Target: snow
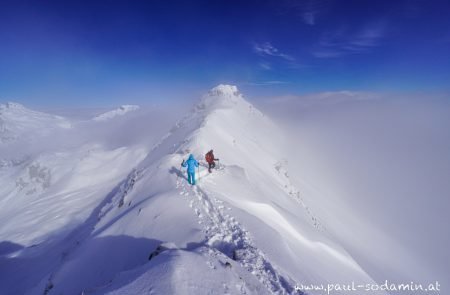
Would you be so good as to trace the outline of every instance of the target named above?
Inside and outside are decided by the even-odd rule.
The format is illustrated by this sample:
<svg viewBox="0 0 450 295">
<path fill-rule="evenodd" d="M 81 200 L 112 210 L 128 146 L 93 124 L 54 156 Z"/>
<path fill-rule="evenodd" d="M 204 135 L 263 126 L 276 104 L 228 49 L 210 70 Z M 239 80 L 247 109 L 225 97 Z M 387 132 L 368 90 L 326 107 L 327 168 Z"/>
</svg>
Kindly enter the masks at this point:
<svg viewBox="0 0 450 295">
<path fill-rule="evenodd" d="M 99 202 L 98 195 L 107 194 L 110 186 L 116 183 L 126 176 L 127 172 L 145 156 L 145 151 L 139 149 L 131 150 L 119 149 L 111 151 L 107 151 L 95 146 L 86 146 L 76 152 L 71 152 L 45 155 L 21 165 L 20 169 L 3 175 L 3 179 L 10 179 L 9 183 L 1 188 L 0 214 L 4 220 L 0 226 L 0 234 L 17 243 L 27 246 L 45 240 L 49 234 L 63 227 L 71 227 L 72 217 L 84 219 L 90 214 L 88 209 Z M 39 226 L 40 230 L 36 231 L 35 226 Z"/>
<path fill-rule="evenodd" d="M 123 105 L 118 108 L 101 114 L 93 118 L 94 121 L 106 121 L 114 118 L 120 116 L 122 116 L 130 112 L 138 110 L 140 107 L 136 105 Z"/>
<path fill-rule="evenodd" d="M 211 89 L 208 93 L 208 97 L 219 97 L 223 100 L 224 98 L 229 99 L 237 98 L 236 99 L 243 97 L 242 96 L 239 92 L 239 91 L 237 87 L 238 86 L 221 84 Z"/>
<path fill-rule="evenodd" d="M 328 215 L 318 215 L 316 201 L 312 207 L 291 178 L 284 148 L 287 141 L 281 129 L 240 94 L 236 86 L 219 85 L 208 92 L 191 111 L 150 148 L 125 142 L 112 146 L 91 142 L 65 149 L 43 152 L 37 156 L 3 165 L 0 170 L 3 185 L 0 189 L 0 241 L 0 294 L 148 294 L 302 294 L 295 291 L 296 285 L 358 282 L 362 284 L 375 282 L 354 258 L 349 254 L 328 228 Z M 197 186 L 190 186 L 180 164 L 191 152 L 200 162 Z M 220 159 L 217 169 L 208 174 L 203 154 L 214 148 L 215 156 Z M 102 124 L 95 119 L 91 124 Z M 307 294 L 324 294 L 312 291 Z M 376 295 L 384 292 L 369 292 Z"/>
<path fill-rule="evenodd" d="M 0 104 L 0 144 L 7 144 L 16 141 L 21 138 L 35 136 L 37 137 L 46 135 L 55 129 L 60 128 L 66 129 L 71 128 L 71 124 L 69 121 L 62 117 L 31 110 L 26 108 L 20 104 L 12 102 L 9 102 L 4 104 Z"/>
</svg>

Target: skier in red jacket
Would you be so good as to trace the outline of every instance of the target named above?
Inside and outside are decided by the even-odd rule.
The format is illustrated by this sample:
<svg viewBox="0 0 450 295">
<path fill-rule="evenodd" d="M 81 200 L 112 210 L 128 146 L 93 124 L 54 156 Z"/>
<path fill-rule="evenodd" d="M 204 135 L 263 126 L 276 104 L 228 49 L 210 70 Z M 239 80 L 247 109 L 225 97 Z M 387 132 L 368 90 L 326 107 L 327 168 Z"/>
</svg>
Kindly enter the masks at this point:
<svg viewBox="0 0 450 295">
<path fill-rule="evenodd" d="M 211 150 L 205 155 L 205 159 L 209 166 L 208 170 L 210 174 L 212 171 L 211 169 L 215 167 L 215 161 L 220 159 L 217 159 L 214 157 L 213 150 Z"/>
</svg>

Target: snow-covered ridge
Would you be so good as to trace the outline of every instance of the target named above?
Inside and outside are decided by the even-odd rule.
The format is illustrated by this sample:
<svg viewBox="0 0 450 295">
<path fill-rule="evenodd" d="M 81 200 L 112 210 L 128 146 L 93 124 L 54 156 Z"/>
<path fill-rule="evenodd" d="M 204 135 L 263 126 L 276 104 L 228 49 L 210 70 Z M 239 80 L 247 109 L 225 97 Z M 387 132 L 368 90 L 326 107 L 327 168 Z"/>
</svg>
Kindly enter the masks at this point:
<svg viewBox="0 0 450 295">
<path fill-rule="evenodd" d="M 51 130 L 58 128 L 65 128 L 63 129 L 71 128 L 72 124 L 69 120 L 63 117 L 32 110 L 29 109 L 18 103 L 12 102 L 8 102 L 4 104 L 0 104 L 0 142 L 9 142 L 14 141 L 18 138 L 26 134 L 35 135 L 41 135 L 46 134 Z"/>
<path fill-rule="evenodd" d="M 239 273 L 243 269 L 251 270 L 261 285 L 252 282 L 249 293 L 291 294 L 296 282 L 314 283 L 355 279 L 365 282 L 373 281 L 360 267 L 337 243 L 329 239 L 319 220 L 303 201 L 298 189 L 291 184 L 287 171 L 282 170 L 279 163 L 283 160 L 281 132 L 273 122 L 244 99 L 235 86 L 221 85 L 208 92 L 187 116 L 181 120 L 139 166 L 138 171 L 144 171 L 140 181 L 156 188 L 159 182 L 151 179 L 152 167 L 162 172 L 166 169 L 177 176 L 176 186 L 199 218 L 206 243 L 199 249 L 232 265 L 233 270 Z M 211 147 L 225 168 L 223 172 L 214 172 L 210 175 L 204 170 L 200 172 L 200 182 L 197 188 L 190 189 L 178 167 L 184 157 L 192 152 L 200 162 Z M 127 202 L 136 203 L 148 191 L 127 191 Z M 203 289 L 206 284 L 195 278 L 193 284 Z M 207 256 L 202 258 L 213 264 L 215 260 Z M 163 195 L 172 195 L 173 188 L 169 188 Z M 131 290 L 136 287 L 131 284 L 126 290 Z"/>
<path fill-rule="evenodd" d="M 118 108 L 99 115 L 93 118 L 94 121 L 105 121 L 113 118 L 118 116 L 122 116 L 130 112 L 138 110 L 140 107 L 137 105 L 123 105 Z"/>
<path fill-rule="evenodd" d="M 22 123 L 30 122 L 28 123 L 39 121 L 43 122 L 45 121 L 50 122 L 55 122 L 59 126 L 65 128 L 70 128 L 71 125 L 69 124 L 68 120 L 63 117 L 56 115 L 46 113 L 33 110 L 27 108 L 21 104 L 13 102 L 8 102 L 0 105 L 0 116 L 4 121 L 8 120 L 12 122 L 24 122 Z"/>
</svg>

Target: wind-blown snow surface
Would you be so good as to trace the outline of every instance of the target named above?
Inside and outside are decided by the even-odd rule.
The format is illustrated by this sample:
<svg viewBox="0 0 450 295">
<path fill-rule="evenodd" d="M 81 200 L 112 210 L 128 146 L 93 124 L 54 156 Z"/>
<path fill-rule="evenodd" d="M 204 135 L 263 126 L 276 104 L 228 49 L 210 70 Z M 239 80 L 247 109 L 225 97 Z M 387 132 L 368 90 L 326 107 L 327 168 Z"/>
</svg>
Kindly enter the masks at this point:
<svg viewBox="0 0 450 295">
<path fill-rule="evenodd" d="M 302 294 L 294 289 L 297 284 L 322 284 L 355 281 L 362 284 L 374 282 L 346 251 L 328 234 L 328 230 L 305 202 L 289 178 L 280 130 L 264 115 L 245 100 L 234 86 L 220 85 L 213 89 L 148 152 L 138 146 L 111 150 L 94 149 L 90 146 L 71 151 L 41 156 L 31 164 L 18 164 L 1 172 L 12 182 L 1 190 L 0 207 L 9 207 L 0 213 L 1 222 L 0 233 L 0 294 L 152 294 Z M 203 155 L 212 147 L 220 161 L 220 168 L 209 175 L 204 164 L 200 166 L 197 186 L 189 186 L 179 163 L 191 152 L 203 163 Z M 309 294 L 324 294 L 319 290 Z M 60 165 L 62 159 L 70 164 Z"/>
</svg>

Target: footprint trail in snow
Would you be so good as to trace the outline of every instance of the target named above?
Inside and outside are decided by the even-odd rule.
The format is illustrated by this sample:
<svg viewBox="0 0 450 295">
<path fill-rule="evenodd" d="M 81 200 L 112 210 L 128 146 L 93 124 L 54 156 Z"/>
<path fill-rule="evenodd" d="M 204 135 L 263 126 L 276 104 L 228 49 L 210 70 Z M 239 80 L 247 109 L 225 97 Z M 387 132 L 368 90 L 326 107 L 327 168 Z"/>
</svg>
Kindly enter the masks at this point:
<svg viewBox="0 0 450 295">
<path fill-rule="evenodd" d="M 260 282 L 265 286 L 270 293 L 275 294 L 304 294 L 295 291 L 292 280 L 288 280 L 278 273 L 265 256 L 254 244 L 249 234 L 230 213 L 232 209 L 230 207 L 226 207 L 226 203 L 206 193 L 199 185 L 191 186 L 183 179 L 178 176 L 177 183 L 177 188 L 181 189 L 180 194 L 189 201 L 189 206 L 193 209 L 198 218 L 206 237 L 206 243 L 208 247 L 219 251 L 240 264 L 245 269 L 257 277 Z M 210 251 L 209 255 L 213 255 L 214 251 Z"/>
</svg>

